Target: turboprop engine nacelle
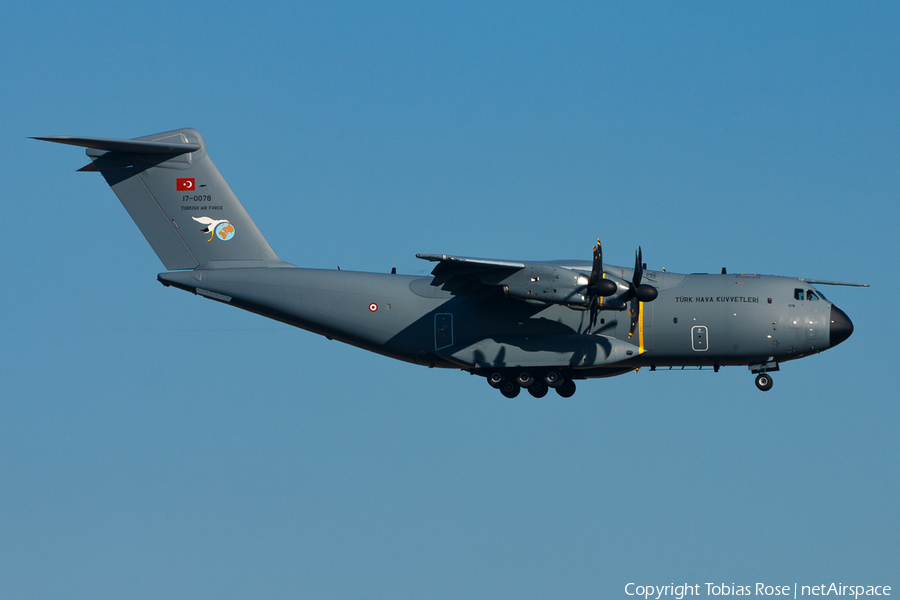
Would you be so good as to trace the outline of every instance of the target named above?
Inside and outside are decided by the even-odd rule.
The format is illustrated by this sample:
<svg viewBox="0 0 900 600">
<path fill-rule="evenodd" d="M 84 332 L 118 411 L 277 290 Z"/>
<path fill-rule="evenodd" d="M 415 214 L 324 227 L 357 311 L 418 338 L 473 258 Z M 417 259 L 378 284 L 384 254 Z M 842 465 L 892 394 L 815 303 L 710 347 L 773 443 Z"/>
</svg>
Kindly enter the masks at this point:
<svg viewBox="0 0 900 600">
<path fill-rule="evenodd" d="M 588 292 L 589 274 L 553 265 L 530 265 L 525 269 L 521 270 L 503 281 L 503 291 L 506 296 L 523 300 L 565 305 L 571 308 L 583 310 L 589 308 L 590 300 Z M 599 285 L 601 296 L 605 296 L 602 307 L 610 310 L 623 310 L 627 307 L 628 283 L 612 277 L 602 279 Z"/>
</svg>

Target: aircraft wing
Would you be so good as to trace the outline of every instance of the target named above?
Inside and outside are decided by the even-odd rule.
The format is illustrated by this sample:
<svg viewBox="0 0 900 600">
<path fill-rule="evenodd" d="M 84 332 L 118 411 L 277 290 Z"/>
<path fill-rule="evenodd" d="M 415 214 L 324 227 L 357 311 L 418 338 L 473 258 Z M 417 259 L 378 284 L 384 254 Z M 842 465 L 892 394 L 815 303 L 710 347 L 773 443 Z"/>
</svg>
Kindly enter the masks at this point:
<svg viewBox="0 0 900 600">
<path fill-rule="evenodd" d="M 506 296 L 529 301 L 562 304 L 581 307 L 588 304 L 584 294 L 588 280 L 587 273 L 558 264 L 474 258 L 437 254 L 417 254 L 418 258 L 438 263 L 432 271 L 434 278 L 431 284 L 458 296 L 467 296 L 467 301 L 475 301 L 501 288 Z"/>
<path fill-rule="evenodd" d="M 437 286 L 442 285 L 449 291 L 459 288 L 460 283 L 478 283 L 488 285 L 496 285 L 514 273 L 525 268 L 525 263 L 505 260 L 498 260 L 486 258 L 471 258 L 464 256 L 450 256 L 446 254 L 416 254 L 416 257 L 438 263 L 430 273 L 435 276 L 432 285 Z"/>
<path fill-rule="evenodd" d="M 455 295 L 468 296 L 470 300 L 474 301 L 484 297 L 495 290 L 503 281 L 526 267 L 525 263 L 520 262 L 490 259 L 485 259 L 437 254 L 416 254 L 417 258 L 438 263 L 432 271 L 433 278 L 432 285 L 443 289 Z"/>
<path fill-rule="evenodd" d="M 435 285 L 440 285 L 444 282 L 437 279 L 447 279 L 458 276 L 468 276 L 478 273 L 485 273 L 496 272 L 503 275 L 503 278 L 514 272 L 525 268 L 525 263 L 512 261 L 464 257 L 439 254 L 416 254 L 417 258 L 438 263 L 431 273 L 435 276 Z"/>
<path fill-rule="evenodd" d="M 464 257 L 441 254 L 424 254 L 418 253 L 415 257 L 434 262 L 439 262 L 443 265 L 478 265 L 488 267 L 495 267 L 515 269 L 520 269 L 525 267 L 525 263 L 521 262 L 492 259 L 487 259 Z"/>
</svg>

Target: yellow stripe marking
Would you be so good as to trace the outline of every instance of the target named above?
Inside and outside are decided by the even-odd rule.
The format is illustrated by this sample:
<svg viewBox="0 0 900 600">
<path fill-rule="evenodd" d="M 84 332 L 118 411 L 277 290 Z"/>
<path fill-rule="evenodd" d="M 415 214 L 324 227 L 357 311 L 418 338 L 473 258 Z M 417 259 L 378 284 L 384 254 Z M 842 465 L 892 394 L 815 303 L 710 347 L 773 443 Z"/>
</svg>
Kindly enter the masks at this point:
<svg viewBox="0 0 900 600">
<path fill-rule="evenodd" d="M 604 299 L 603 295 L 602 297 L 601 295 L 600 300 L 599 307 L 603 308 Z M 605 279 L 606 277 L 605 272 L 601 274 L 601 278 Z"/>
<path fill-rule="evenodd" d="M 643 325 L 644 317 L 644 312 L 643 303 L 639 301 L 639 317 L 638 321 L 639 343 L 639 355 L 645 352 L 644 345 L 644 329 Z"/>
</svg>

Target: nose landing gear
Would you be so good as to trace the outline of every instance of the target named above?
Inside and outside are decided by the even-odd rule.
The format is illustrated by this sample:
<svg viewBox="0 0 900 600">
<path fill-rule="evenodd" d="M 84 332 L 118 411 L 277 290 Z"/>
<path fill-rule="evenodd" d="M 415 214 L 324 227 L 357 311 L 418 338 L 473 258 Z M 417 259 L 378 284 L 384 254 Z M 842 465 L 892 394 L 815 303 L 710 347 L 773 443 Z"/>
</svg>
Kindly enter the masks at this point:
<svg viewBox="0 0 900 600">
<path fill-rule="evenodd" d="M 764 391 L 769 391 L 773 386 L 773 381 L 771 376 L 767 373 L 759 373 L 755 379 L 755 383 L 759 390 Z"/>
</svg>

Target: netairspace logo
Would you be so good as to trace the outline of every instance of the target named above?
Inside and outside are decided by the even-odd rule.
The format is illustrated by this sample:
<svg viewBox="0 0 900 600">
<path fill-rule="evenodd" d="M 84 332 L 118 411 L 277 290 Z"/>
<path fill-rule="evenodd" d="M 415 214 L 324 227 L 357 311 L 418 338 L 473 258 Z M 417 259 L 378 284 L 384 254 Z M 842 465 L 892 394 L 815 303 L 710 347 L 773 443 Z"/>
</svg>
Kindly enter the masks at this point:
<svg viewBox="0 0 900 600">
<path fill-rule="evenodd" d="M 695 584 L 671 584 L 663 586 L 649 585 L 641 585 L 630 582 L 625 587 L 625 593 L 629 596 L 638 596 L 647 600 L 651 598 L 658 600 L 667 596 L 680 600 L 692 596 L 699 597 L 704 590 L 706 597 L 715 596 L 773 596 L 785 598 L 797 598 L 807 596 L 840 596 L 856 598 L 870 596 L 891 596 L 891 586 L 878 585 L 874 586 L 854 585 L 845 585 L 838 583 L 811 585 L 770 585 L 758 582 L 754 585 L 718 584 L 713 583 Z"/>
</svg>

